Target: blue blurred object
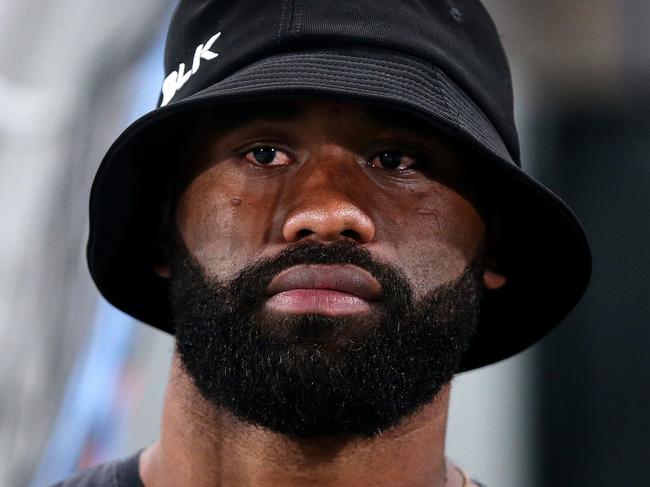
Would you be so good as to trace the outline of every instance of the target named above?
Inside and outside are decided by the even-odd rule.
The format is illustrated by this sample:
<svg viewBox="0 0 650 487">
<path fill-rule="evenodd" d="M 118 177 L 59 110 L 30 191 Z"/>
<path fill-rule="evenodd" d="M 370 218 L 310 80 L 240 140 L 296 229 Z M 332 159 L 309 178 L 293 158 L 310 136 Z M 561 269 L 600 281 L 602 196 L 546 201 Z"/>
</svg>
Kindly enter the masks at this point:
<svg viewBox="0 0 650 487">
<path fill-rule="evenodd" d="M 117 310 L 100 297 L 97 307 L 90 340 L 86 349 L 81 351 L 66 386 L 63 402 L 43 456 L 30 484 L 33 487 L 47 486 L 74 473 L 78 469 L 97 464 L 131 453 L 124 450 L 127 420 L 130 412 L 127 388 L 123 387 L 127 380 L 127 365 L 140 324 L 131 317 Z M 136 95 L 124 121 L 125 126 L 153 108 L 157 102 L 163 78 L 163 69 L 161 61 L 163 57 L 164 39 L 162 32 L 160 38 L 138 66 L 134 75 Z"/>
<path fill-rule="evenodd" d="M 31 483 L 33 487 L 45 486 L 68 476 L 76 470 L 83 455 L 90 464 L 119 455 L 118 446 L 126 412 L 118 391 L 131 346 L 136 322 L 130 317 L 101 300 L 98 307 L 90 341 L 86 350 L 80 354 L 67 384 L 64 400 L 44 455 Z"/>
</svg>

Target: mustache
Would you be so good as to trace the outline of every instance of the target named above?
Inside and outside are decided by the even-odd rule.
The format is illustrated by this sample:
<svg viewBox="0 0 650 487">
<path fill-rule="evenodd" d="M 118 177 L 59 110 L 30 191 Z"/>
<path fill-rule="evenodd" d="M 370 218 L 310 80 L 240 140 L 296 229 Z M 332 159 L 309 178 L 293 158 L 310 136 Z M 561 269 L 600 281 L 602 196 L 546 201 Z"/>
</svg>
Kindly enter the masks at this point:
<svg viewBox="0 0 650 487">
<path fill-rule="evenodd" d="M 222 283 L 205 275 L 202 267 L 189 252 L 178 229 L 174 229 L 172 241 L 177 249 L 182 249 L 181 253 L 191 260 L 192 269 L 175 259 L 177 265 L 172 264 L 172 274 L 177 266 L 186 267 L 185 272 L 195 272 L 201 268 L 201 275 L 196 277 L 205 281 L 213 288 L 227 288 L 232 296 L 236 296 L 239 303 L 251 305 L 258 304 L 266 299 L 265 291 L 273 278 L 288 268 L 300 265 L 321 264 L 347 264 L 354 265 L 370 273 L 381 285 L 381 295 L 378 301 L 387 301 L 396 296 L 400 296 L 401 304 L 406 306 L 412 303 L 414 294 L 410 282 L 401 270 L 374 257 L 369 250 L 349 240 L 342 240 L 326 243 L 310 240 L 290 244 L 274 256 L 257 259 L 237 272 L 235 276 Z M 178 251 L 172 253 L 179 255 Z"/>
</svg>

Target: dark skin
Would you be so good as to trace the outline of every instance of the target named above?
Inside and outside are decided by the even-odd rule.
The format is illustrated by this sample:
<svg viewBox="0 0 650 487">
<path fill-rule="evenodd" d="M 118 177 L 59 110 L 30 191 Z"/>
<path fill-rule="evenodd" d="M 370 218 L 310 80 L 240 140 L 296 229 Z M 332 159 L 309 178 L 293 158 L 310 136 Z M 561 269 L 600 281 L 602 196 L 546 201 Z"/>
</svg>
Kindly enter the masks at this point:
<svg viewBox="0 0 650 487">
<path fill-rule="evenodd" d="M 489 239 L 484 208 L 464 163 L 465 153 L 422 122 L 406 115 L 348 102 L 302 99 L 274 105 L 284 108 L 265 111 L 261 104 L 257 116 L 243 121 L 210 123 L 197 131 L 201 143 L 183 172 L 173 215 L 186 246 L 210 277 L 226 280 L 255 259 L 273 256 L 290 244 L 307 238 L 325 242 L 348 238 L 369 250 L 374 256 L 399 268 L 408 278 L 417 298 L 458 277 Z M 344 438 L 297 440 L 244 423 L 205 402 L 175 357 L 165 401 L 161 439 L 144 451 L 139 469 L 146 486 L 351 486 L 434 487 L 463 485 L 461 472 L 445 459 L 444 448 L 450 385 L 445 386 L 435 399 L 396 427 L 372 439 Z M 505 277 L 487 267 L 482 280 L 489 291 L 505 285 Z M 154 267 L 159 276 L 169 277 L 170 269 L 164 260 Z"/>
</svg>

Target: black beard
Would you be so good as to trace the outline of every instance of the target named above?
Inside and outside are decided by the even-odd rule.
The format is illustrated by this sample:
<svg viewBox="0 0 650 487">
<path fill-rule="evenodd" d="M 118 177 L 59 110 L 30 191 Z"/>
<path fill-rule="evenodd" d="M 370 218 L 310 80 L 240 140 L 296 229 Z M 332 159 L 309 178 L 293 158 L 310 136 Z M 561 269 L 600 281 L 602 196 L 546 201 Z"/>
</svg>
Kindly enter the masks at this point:
<svg viewBox="0 0 650 487">
<path fill-rule="evenodd" d="M 431 401 L 452 378 L 477 324 L 482 287 L 482 270 L 477 259 L 467 267 L 459 278 L 439 288 L 415 303 L 411 286 L 402 273 L 391 266 L 376 261 L 367 250 L 350 241 L 338 241 L 327 245 L 309 241 L 289 246 L 275 257 L 258 261 L 245 268 L 227 283 L 209 280 L 177 234 L 174 253 L 171 260 L 170 298 L 176 327 L 176 346 L 184 369 L 204 398 L 218 408 L 223 408 L 242 420 L 295 438 L 312 438 L 339 435 L 349 435 L 370 438 L 393 426 Z M 382 298 L 374 304 L 376 312 L 372 314 L 334 317 L 316 314 L 291 315 L 274 313 L 264 309 L 266 287 L 280 271 L 298 264 L 353 264 L 371 273 L 382 286 Z"/>
</svg>

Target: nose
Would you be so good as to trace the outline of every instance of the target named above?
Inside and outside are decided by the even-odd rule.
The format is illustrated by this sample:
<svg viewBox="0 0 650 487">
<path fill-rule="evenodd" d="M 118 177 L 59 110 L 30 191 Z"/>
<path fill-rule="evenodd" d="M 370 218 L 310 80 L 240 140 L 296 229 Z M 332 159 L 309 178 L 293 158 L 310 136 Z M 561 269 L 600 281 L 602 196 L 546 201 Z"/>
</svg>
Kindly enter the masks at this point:
<svg viewBox="0 0 650 487">
<path fill-rule="evenodd" d="M 363 204 L 368 204 L 367 189 L 361 169 L 355 159 L 346 158 L 337 151 L 333 151 L 339 153 L 337 157 L 315 157 L 305 162 L 291 183 L 290 208 L 286 215 L 282 230 L 285 241 L 292 243 L 304 238 L 326 241 L 333 241 L 343 239 L 350 239 L 362 244 L 370 242 L 375 238 L 375 225 L 372 219 L 364 209 Z"/>
</svg>

